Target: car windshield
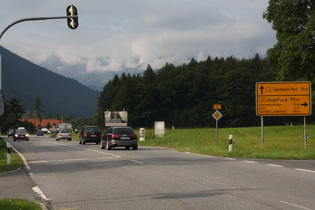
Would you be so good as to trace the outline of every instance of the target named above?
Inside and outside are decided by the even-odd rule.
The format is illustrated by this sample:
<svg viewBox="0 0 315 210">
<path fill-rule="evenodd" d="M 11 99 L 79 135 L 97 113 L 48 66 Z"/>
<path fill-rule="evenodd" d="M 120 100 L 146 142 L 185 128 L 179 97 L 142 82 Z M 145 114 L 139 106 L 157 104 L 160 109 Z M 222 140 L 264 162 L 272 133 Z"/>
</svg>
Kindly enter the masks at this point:
<svg viewBox="0 0 315 210">
<path fill-rule="evenodd" d="M 116 134 L 133 134 L 134 133 L 132 129 L 128 128 L 116 128 L 115 131 Z"/>
<path fill-rule="evenodd" d="M 17 128 L 16 133 L 26 133 L 27 132 L 26 129 L 18 129 Z"/>
<path fill-rule="evenodd" d="M 88 127 L 87 129 L 86 127 L 86 132 L 101 132 L 101 129 L 98 127 Z"/>
</svg>

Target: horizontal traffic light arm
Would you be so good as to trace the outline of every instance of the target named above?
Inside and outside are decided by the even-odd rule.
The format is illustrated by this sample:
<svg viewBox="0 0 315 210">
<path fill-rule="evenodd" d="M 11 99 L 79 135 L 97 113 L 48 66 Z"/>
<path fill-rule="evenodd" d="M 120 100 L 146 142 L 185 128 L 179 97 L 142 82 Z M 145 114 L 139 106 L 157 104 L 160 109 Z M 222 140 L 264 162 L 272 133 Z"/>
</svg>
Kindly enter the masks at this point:
<svg viewBox="0 0 315 210">
<path fill-rule="evenodd" d="M 49 17 L 38 17 L 26 18 L 18 20 L 14 22 L 9 25 L 2 31 L 0 35 L 0 39 L 1 39 L 3 35 L 8 29 L 17 24 L 21 22 L 30 21 L 46 20 L 53 19 L 61 19 L 72 18 L 76 18 L 79 16 L 75 15 L 73 16 L 65 16 Z"/>
</svg>

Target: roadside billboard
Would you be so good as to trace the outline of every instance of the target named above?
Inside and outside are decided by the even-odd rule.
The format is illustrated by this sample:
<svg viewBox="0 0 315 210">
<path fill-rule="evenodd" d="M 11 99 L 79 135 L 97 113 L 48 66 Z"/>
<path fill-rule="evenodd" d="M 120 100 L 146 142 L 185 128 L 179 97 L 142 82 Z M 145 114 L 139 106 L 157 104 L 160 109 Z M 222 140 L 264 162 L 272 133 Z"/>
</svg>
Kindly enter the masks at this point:
<svg viewBox="0 0 315 210">
<path fill-rule="evenodd" d="M 128 112 L 126 111 L 106 111 L 104 112 L 105 118 L 105 125 L 106 127 L 111 126 L 127 126 L 128 116 Z"/>
</svg>

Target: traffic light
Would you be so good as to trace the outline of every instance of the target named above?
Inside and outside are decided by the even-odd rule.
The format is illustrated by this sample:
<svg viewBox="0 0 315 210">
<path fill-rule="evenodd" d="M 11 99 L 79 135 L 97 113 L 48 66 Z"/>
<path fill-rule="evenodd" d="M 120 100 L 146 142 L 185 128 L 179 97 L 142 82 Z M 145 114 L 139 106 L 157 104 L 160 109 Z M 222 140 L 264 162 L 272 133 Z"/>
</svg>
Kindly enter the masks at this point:
<svg viewBox="0 0 315 210">
<path fill-rule="evenodd" d="M 78 19 L 77 8 L 73 5 L 69 5 L 71 6 L 68 6 L 66 10 L 67 16 L 77 16 L 75 17 L 71 17 L 67 18 L 68 27 L 71 29 L 76 29 L 78 26 Z"/>
</svg>

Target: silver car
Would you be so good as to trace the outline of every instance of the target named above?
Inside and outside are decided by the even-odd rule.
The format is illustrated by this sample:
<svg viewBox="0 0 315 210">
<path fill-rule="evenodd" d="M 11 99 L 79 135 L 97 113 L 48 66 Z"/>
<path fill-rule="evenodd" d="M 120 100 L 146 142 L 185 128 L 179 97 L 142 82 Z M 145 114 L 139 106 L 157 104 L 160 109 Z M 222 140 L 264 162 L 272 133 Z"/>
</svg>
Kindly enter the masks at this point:
<svg viewBox="0 0 315 210">
<path fill-rule="evenodd" d="M 70 130 L 68 129 L 61 129 L 56 135 L 56 141 L 59 141 L 61 139 L 67 139 L 68 141 L 72 141 L 72 134 Z"/>
</svg>

